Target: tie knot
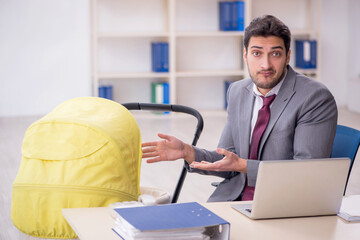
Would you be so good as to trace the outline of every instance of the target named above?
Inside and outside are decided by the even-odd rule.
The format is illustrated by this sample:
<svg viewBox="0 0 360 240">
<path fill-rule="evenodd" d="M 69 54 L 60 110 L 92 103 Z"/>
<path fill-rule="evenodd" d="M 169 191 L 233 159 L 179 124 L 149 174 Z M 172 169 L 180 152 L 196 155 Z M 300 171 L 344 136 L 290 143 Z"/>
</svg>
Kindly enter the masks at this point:
<svg viewBox="0 0 360 240">
<path fill-rule="evenodd" d="M 261 97 L 263 100 L 263 106 L 269 106 L 275 98 L 276 96 L 276 94 L 274 94 L 272 95 L 267 97 L 261 96 Z"/>
</svg>

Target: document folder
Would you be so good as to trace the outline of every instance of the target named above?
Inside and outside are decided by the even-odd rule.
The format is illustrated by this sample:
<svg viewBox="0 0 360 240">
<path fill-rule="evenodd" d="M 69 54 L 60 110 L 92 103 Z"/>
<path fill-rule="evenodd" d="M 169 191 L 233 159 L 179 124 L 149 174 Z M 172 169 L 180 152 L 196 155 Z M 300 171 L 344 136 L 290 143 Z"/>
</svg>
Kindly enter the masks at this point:
<svg viewBox="0 0 360 240">
<path fill-rule="evenodd" d="M 151 239 L 163 238 L 170 239 L 217 239 L 222 240 L 229 239 L 230 227 L 230 223 L 215 214 L 201 205 L 195 202 L 191 202 L 189 203 L 184 203 L 161 205 L 139 207 L 123 208 L 113 209 L 117 213 L 116 226 L 113 230 L 123 239 L 144 239 L 148 237 Z"/>
</svg>

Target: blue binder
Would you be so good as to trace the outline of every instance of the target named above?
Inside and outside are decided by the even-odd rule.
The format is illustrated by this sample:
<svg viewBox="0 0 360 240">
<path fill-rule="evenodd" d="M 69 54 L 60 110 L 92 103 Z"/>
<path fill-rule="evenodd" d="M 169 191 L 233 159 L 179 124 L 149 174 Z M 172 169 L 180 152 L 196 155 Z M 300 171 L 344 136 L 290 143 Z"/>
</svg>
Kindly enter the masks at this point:
<svg viewBox="0 0 360 240">
<path fill-rule="evenodd" d="M 219 22 L 220 30 L 225 31 L 243 31 L 244 29 L 244 2 L 242 1 L 222 1 L 220 2 L 219 3 Z"/>
<path fill-rule="evenodd" d="M 111 85 L 107 85 L 109 86 L 106 86 L 106 98 L 110 100 L 113 100 L 113 87 Z"/>
<path fill-rule="evenodd" d="M 164 232 L 165 236 L 171 235 L 173 230 L 179 234 L 183 230 L 195 229 L 204 227 L 211 228 L 207 230 L 218 237 L 215 239 L 229 239 L 230 227 L 230 223 L 215 214 L 201 205 L 195 202 L 188 203 L 183 203 L 149 206 L 114 209 L 118 217 L 123 224 L 120 228 L 115 227 L 113 230 L 122 237 L 125 232 L 121 232 L 122 228 L 129 224 L 145 237 L 147 232 L 149 235 L 154 234 Z M 219 227 L 221 224 L 221 233 Z"/>
<path fill-rule="evenodd" d="M 310 69 L 315 69 L 317 66 L 317 58 L 316 54 L 317 50 L 317 41 L 315 40 L 295 40 L 295 56 L 296 54 L 295 61 L 295 65 L 297 68 Z"/>
<path fill-rule="evenodd" d="M 98 96 L 104 98 L 111 100 L 113 100 L 113 87 L 110 85 L 101 85 L 101 87 L 100 85 L 98 89 L 99 93 L 98 91 Z"/>
<path fill-rule="evenodd" d="M 170 102 L 169 86 L 169 83 L 165 82 L 163 84 L 163 103 L 165 104 L 169 104 Z"/>
<path fill-rule="evenodd" d="M 157 72 L 168 72 L 169 70 L 169 46 L 167 42 L 159 42 L 155 43 L 152 43 L 151 49 L 152 59 L 152 71 Z"/>
<path fill-rule="evenodd" d="M 168 72 L 169 70 L 169 44 L 167 43 L 161 43 L 161 60 L 162 68 L 162 72 Z"/>
<path fill-rule="evenodd" d="M 162 68 L 161 57 L 161 47 L 162 49 L 161 43 L 152 43 L 151 47 L 152 63 L 152 71 L 157 72 L 161 72 Z"/>
<path fill-rule="evenodd" d="M 106 98 L 106 87 L 104 86 L 99 86 L 98 91 L 98 96 L 102 98 Z"/>
<path fill-rule="evenodd" d="M 225 31 L 231 31 L 232 29 L 232 16 L 231 18 L 232 12 L 232 3 L 230 2 L 219 2 L 219 24 L 220 30 Z"/>
<path fill-rule="evenodd" d="M 244 2 L 242 1 L 233 1 L 235 2 L 231 2 L 232 14 L 232 30 L 237 31 L 244 31 Z"/>
</svg>

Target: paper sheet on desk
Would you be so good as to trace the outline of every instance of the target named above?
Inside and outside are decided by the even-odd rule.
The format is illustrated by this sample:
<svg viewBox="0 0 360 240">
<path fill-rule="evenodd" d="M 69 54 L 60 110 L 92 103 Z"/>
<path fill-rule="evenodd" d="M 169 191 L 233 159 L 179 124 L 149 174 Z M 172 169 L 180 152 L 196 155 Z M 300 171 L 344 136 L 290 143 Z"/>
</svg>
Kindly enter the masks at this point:
<svg viewBox="0 0 360 240">
<path fill-rule="evenodd" d="M 343 198 L 342 203 L 339 214 L 337 215 L 348 221 L 360 221 L 360 195 L 350 195 L 352 196 L 345 197 Z"/>
</svg>

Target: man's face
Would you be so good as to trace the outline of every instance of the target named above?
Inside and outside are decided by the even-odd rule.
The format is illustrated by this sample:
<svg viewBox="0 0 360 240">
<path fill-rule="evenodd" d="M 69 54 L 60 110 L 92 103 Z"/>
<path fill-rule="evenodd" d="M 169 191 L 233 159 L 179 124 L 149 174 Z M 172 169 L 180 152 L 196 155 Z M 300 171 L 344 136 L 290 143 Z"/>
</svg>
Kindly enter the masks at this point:
<svg viewBox="0 0 360 240">
<path fill-rule="evenodd" d="M 265 95 L 268 92 L 280 82 L 286 73 L 286 67 L 290 60 L 290 49 L 287 55 L 286 52 L 284 42 L 280 37 L 271 36 L 267 37 L 251 37 L 249 43 L 248 48 L 248 52 L 244 47 L 244 60 L 248 67 L 249 73 L 253 81 L 261 93 Z"/>
</svg>

